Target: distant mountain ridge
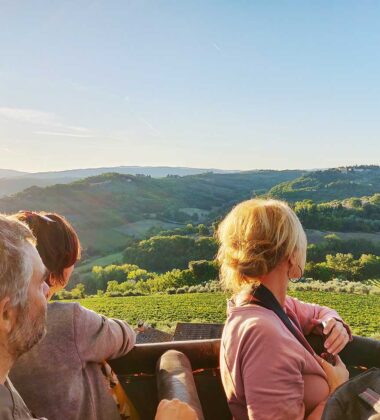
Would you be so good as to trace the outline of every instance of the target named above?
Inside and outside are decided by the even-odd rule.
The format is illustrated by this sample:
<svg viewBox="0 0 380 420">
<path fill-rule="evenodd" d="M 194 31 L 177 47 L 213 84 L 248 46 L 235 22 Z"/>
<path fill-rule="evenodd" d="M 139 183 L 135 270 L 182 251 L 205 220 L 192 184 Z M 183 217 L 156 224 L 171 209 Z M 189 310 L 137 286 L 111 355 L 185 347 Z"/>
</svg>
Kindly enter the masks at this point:
<svg viewBox="0 0 380 420">
<path fill-rule="evenodd" d="M 25 189 L 33 186 L 44 187 L 56 184 L 65 184 L 73 182 L 77 180 L 106 173 L 115 173 L 136 175 L 138 174 L 147 175 L 158 178 L 170 175 L 186 176 L 209 172 L 218 173 L 234 173 L 239 171 L 228 170 L 212 169 L 159 166 L 161 167 L 141 166 L 119 166 L 115 167 L 87 168 L 59 171 L 31 173 L 0 169 L 0 197 L 17 193 Z"/>
<path fill-rule="evenodd" d="M 76 169 L 60 171 L 52 171 L 29 174 L 30 177 L 42 179 L 43 178 L 51 178 L 55 179 L 64 178 L 83 178 L 100 175 L 106 173 L 115 173 L 135 175 L 139 174 L 152 176 L 153 177 L 164 177 L 168 175 L 177 175 L 179 176 L 194 175 L 207 172 L 220 173 L 232 173 L 240 171 L 228 170 L 224 170 L 208 168 L 175 167 L 166 166 L 119 166 L 115 167 L 110 167 L 90 168 Z"/>
<path fill-rule="evenodd" d="M 5 169 L 0 169 L 0 178 L 11 178 L 18 177 L 22 176 L 29 175 L 29 173 L 15 170 Z"/>
</svg>

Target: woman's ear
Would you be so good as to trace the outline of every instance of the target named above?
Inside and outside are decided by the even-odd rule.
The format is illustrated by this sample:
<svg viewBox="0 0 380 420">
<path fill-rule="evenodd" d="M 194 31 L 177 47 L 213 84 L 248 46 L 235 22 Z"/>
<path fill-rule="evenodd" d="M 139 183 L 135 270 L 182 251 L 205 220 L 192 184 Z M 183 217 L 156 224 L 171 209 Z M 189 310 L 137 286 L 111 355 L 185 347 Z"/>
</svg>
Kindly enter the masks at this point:
<svg viewBox="0 0 380 420">
<path fill-rule="evenodd" d="M 61 290 L 62 288 L 61 284 L 53 273 L 50 273 L 48 281 L 49 287 L 49 291 L 48 300 L 50 300 L 54 294 Z"/>
<path fill-rule="evenodd" d="M 290 254 L 289 261 L 290 267 L 297 266 L 297 254 L 294 252 L 291 256 Z"/>
<path fill-rule="evenodd" d="M 71 266 L 66 268 L 65 268 L 63 272 L 64 286 L 65 287 L 66 287 L 70 279 L 72 273 L 74 269 L 74 265 Z"/>
<path fill-rule="evenodd" d="M 50 273 L 48 279 L 47 283 L 49 286 L 50 287 L 54 287 L 56 283 L 55 277 L 53 273 Z"/>
<path fill-rule="evenodd" d="M 288 274 L 289 278 L 295 278 L 299 277 L 299 267 L 298 262 L 297 255 L 295 252 L 289 257 L 288 262 L 289 266 L 288 267 Z"/>
</svg>

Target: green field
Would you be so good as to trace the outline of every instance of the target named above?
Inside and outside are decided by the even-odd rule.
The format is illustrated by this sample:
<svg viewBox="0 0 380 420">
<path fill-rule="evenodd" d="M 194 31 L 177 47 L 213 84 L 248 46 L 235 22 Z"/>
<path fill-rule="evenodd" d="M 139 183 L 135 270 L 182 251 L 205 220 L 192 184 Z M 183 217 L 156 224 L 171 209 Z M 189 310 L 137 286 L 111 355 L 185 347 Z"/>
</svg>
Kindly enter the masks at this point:
<svg viewBox="0 0 380 420">
<path fill-rule="evenodd" d="M 362 240 L 366 240 L 376 242 L 374 243 L 380 242 L 380 232 L 367 233 L 369 232 L 348 232 L 326 231 L 322 231 L 314 229 L 305 229 L 307 236 L 308 242 L 309 244 L 314 243 L 320 243 L 325 240 L 325 236 L 333 234 L 337 235 L 340 239 L 345 240 L 355 239 Z"/>
<path fill-rule="evenodd" d="M 129 223 L 121 226 L 116 229 L 123 234 L 134 237 L 142 239 L 151 228 L 158 228 L 162 230 L 167 230 L 174 229 L 185 225 L 182 223 L 174 223 L 166 222 L 156 219 L 144 219 L 133 223 Z"/>
<path fill-rule="evenodd" d="M 116 263 L 121 264 L 122 262 L 123 253 L 121 252 L 117 252 L 105 256 L 103 257 L 95 258 L 86 260 L 83 264 L 79 265 L 74 269 L 80 274 L 82 274 L 87 272 L 91 272 L 93 266 L 105 266 Z"/>
<path fill-rule="evenodd" d="M 135 326 L 140 319 L 148 322 L 155 322 L 157 327 L 164 330 L 172 330 L 178 321 L 187 322 L 224 322 L 226 314 L 226 295 L 222 293 L 203 293 L 199 294 L 165 295 L 142 296 L 138 297 L 106 298 L 90 298 L 79 300 L 82 305 L 108 316 L 124 319 Z M 337 294 L 324 292 L 292 292 L 291 295 L 301 300 L 328 306 L 335 309 L 351 327 L 354 334 L 359 335 L 380 338 L 380 296 L 370 295 Z"/>
</svg>

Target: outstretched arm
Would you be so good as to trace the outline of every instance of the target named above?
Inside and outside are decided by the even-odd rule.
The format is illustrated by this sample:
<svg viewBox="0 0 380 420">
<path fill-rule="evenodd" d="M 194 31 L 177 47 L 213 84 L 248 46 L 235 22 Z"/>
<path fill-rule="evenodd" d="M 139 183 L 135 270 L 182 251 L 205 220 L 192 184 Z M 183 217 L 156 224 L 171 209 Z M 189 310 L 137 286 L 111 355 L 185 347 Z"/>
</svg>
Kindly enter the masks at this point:
<svg viewBox="0 0 380 420">
<path fill-rule="evenodd" d="M 75 341 L 80 359 L 84 362 L 103 362 L 104 360 L 117 358 L 123 356 L 132 349 L 135 344 L 136 338 L 134 330 L 125 322 L 120 320 L 108 318 L 85 308 L 77 304 L 74 311 L 74 327 Z"/>
</svg>

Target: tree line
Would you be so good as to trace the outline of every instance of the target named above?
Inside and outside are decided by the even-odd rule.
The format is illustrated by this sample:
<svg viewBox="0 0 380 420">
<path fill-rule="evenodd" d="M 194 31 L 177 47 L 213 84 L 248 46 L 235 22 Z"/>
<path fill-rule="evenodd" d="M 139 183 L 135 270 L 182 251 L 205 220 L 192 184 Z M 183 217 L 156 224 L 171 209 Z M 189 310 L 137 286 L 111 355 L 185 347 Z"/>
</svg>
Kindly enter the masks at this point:
<svg viewBox="0 0 380 420">
<path fill-rule="evenodd" d="M 293 207 L 295 212 L 300 219 L 305 228 L 321 230 L 333 230 L 343 232 L 352 232 L 356 231 L 367 232 L 376 232 L 380 231 L 380 194 L 375 194 L 370 197 L 352 198 L 341 201 L 334 201 L 325 203 L 317 204 L 310 200 L 304 200 L 295 203 Z"/>
</svg>

